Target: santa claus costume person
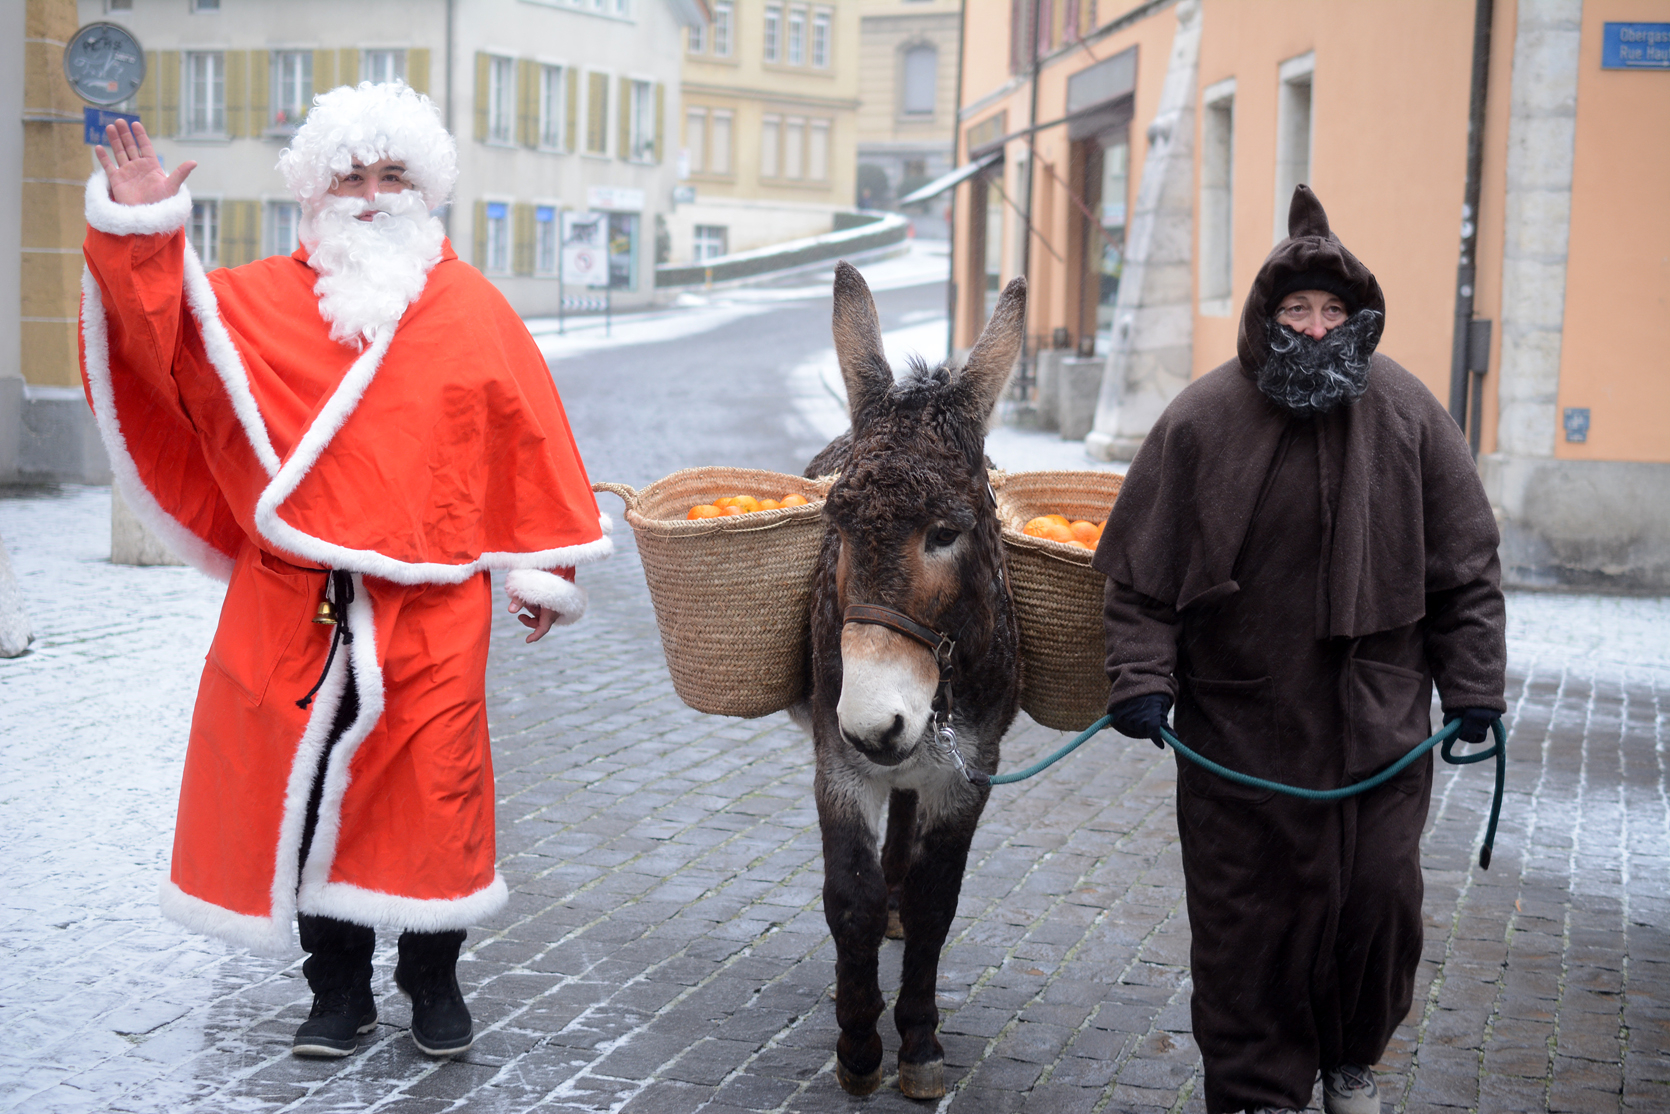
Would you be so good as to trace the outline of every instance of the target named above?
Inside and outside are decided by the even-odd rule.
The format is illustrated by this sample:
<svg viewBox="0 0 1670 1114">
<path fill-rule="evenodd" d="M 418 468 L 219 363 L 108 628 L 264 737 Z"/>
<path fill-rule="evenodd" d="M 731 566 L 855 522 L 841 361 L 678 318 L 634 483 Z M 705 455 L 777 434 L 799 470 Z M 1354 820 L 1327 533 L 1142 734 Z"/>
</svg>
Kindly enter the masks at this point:
<svg viewBox="0 0 1670 1114">
<path fill-rule="evenodd" d="M 473 1027 L 454 972 L 465 931 L 506 904 L 506 884 L 496 871 L 492 772 L 484 698 L 493 570 L 503 573 L 510 605 L 537 638 L 585 611 L 573 568 L 609 555 L 610 542 L 548 369 L 525 327 L 495 288 L 454 254 L 433 211 L 448 200 L 457 176 L 457 150 L 428 99 L 397 82 L 323 93 L 278 164 L 302 208 L 300 251 L 207 273 L 187 240 L 190 161 L 165 174 L 141 126 L 113 125 L 86 194 L 82 330 L 83 378 L 123 498 L 174 551 L 229 586 L 194 708 L 163 913 L 182 924 L 267 954 L 292 954 L 296 919 L 314 1006 L 292 1042 L 297 1055 L 347 1056 L 378 1021 L 371 980 L 375 925 L 401 929 L 395 982 L 412 1000 L 411 1036 L 425 1053 L 447 1057 L 470 1047 Z"/>
</svg>

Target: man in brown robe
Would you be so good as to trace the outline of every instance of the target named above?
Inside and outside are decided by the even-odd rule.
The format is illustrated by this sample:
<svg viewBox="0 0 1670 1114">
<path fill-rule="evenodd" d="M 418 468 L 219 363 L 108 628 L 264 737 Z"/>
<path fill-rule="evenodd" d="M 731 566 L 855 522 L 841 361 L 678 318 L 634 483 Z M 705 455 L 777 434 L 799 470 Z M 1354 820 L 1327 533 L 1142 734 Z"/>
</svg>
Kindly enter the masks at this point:
<svg viewBox="0 0 1670 1114">
<path fill-rule="evenodd" d="M 1505 639 L 1496 527 L 1467 445 L 1452 418 L 1418 379 L 1375 350 L 1384 323 L 1384 298 L 1372 274 L 1333 235 L 1315 195 L 1301 185 L 1292 199 L 1289 237 L 1272 250 L 1246 300 L 1235 358 L 1193 383 L 1167 408 L 1133 462 L 1094 561 L 1107 578 L 1106 631 L 1114 726 L 1129 736 L 1155 738 L 1174 701 L 1179 739 L 1230 769 L 1310 789 L 1343 787 L 1380 771 L 1430 734 L 1430 700 L 1436 681 L 1447 719 L 1462 718 L 1462 737 L 1479 741 L 1504 704 Z M 1207 1112 L 1305 1108 L 1320 1069 L 1330 1114 L 1378 1111 L 1372 1068 L 1409 1008 L 1422 944 L 1420 843 L 1433 777 L 1430 757 L 1373 791 L 1335 803 L 1311 802 L 1239 786 L 1179 759 L 1177 810 L 1192 938 L 1193 1028 L 1204 1062 Z"/>
</svg>

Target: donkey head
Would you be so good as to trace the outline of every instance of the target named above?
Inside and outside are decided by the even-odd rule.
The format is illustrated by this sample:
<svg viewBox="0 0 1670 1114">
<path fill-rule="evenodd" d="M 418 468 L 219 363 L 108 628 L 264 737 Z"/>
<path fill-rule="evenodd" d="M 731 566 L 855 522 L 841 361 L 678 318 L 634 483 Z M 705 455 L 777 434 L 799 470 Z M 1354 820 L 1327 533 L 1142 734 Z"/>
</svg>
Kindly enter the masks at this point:
<svg viewBox="0 0 1670 1114">
<path fill-rule="evenodd" d="M 840 609 L 862 603 L 898 612 L 957 644 L 951 665 L 976 659 L 990 643 L 997 622 L 1001 564 L 1000 533 L 986 473 L 984 450 L 987 422 L 1019 352 L 1025 318 L 1025 279 L 1017 277 L 1007 288 L 961 371 L 915 362 L 897 383 L 884 354 L 874 302 L 858 270 L 841 262 L 835 277 L 833 333 L 849 402 L 853 443 L 839 478 L 827 497 L 826 512 L 840 542 L 834 580 Z M 835 715 L 845 738 L 878 765 L 895 765 L 911 755 L 926 736 L 944 663 L 923 643 L 883 624 L 846 622 L 840 636 L 842 684 Z"/>
</svg>

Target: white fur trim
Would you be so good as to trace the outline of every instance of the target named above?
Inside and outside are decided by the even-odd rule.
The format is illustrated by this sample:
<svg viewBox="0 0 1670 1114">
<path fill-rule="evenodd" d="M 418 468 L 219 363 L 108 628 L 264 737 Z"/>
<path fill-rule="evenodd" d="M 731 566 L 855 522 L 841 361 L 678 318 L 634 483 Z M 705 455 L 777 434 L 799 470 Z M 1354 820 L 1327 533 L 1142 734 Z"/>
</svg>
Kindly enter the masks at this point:
<svg viewBox="0 0 1670 1114">
<path fill-rule="evenodd" d="M 560 626 L 574 624 L 585 614 L 588 602 L 587 593 L 571 581 L 553 573 L 534 569 L 513 569 L 507 575 L 505 585 L 507 592 L 525 604 L 546 607 L 555 613 L 554 624 Z"/>
<path fill-rule="evenodd" d="M 227 392 L 235 413 L 256 456 L 270 478 L 279 470 L 279 459 L 272 446 L 270 436 L 248 383 L 247 370 L 220 316 L 216 297 L 193 247 L 188 240 L 185 244 L 184 291 L 188 305 L 197 322 L 207 356 Z"/>
<path fill-rule="evenodd" d="M 95 229 L 113 235 L 167 234 L 183 228 L 191 215 L 192 203 L 189 191 L 183 184 L 174 196 L 157 202 L 140 205 L 129 205 L 116 202 L 110 195 L 107 177 L 101 166 L 94 171 L 87 183 L 85 197 L 85 214 L 88 224 Z"/>
<path fill-rule="evenodd" d="M 209 576 L 222 581 L 229 580 L 235 560 L 198 537 L 167 512 L 149 491 L 127 446 L 116 407 L 110 373 L 108 329 L 100 290 L 90 271 L 84 268 L 82 283 L 82 324 L 87 378 L 94 407 L 95 420 L 110 457 L 113 476 L 124 501 L 138 518 L 175 554 Z"/>
<path fill-rule="evenodd" d="M 330 190 L 333 177 L 347 174 L 355 161 L 366 167 L 386 157 L 403 162 L 407 179 L 418 187 L 429 210 L 436 210 L 450 198 L 458 175 L 456 142 L 443 125 L 439 111 L 430 99 L 399 81 L 379 84 L 364 82 L 355 87 L 340 86 L 316 96 L 304 122 L 280 156 L 278 168 L 305 211 Z"/>
<path fill-rule="evenodd" d="M 298 951 L 288 918 L 282 921 L 275 917 L 261 917 L 237 913 L 187 894 L 171 881 L 165 879 L 160 886 L 159 903 L 162 914 L 168 919 L 196 932 L 216 937 L 259 954 L 280 958 L 292 958 Z"/>
<path fill-rule="evenodd" d="M 482 890 L 456 899 L 422 899 L 378 892 L 342 883 L 333 883 L 304 889 L 301 901 L 302 911 L 372 927 L 383 925 L 423 932 L 434 932 L 468 928 L 478 925 L 503 909 L 508 902 L 508 888 L 502 876 L 496 870 L 493 882 Z"/>
</svg>

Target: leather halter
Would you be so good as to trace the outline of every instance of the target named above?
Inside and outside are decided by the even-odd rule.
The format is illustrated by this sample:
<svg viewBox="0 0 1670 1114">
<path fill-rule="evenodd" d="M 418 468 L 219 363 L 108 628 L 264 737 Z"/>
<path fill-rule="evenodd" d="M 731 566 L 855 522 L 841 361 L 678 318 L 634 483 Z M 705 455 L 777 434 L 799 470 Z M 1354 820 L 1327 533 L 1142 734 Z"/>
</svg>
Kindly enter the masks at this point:
<svg viewBox="0 0 1670 1114">
<path fill-rule="evenodd" d="M 933 703 L 936 722 L 944 724 L 950 721 L 952 699 L 951 686 L 953 671 L 952 657 L 958 640 L 918 621 L 903 612 L 882 605 L 868 604 L 848 604 L 843 613 L 843 625 L 856 623 L 881 626 L 901 634 L 926 647 L 933 656 L 939 671 L 939 681 Z"/>
</svg>

